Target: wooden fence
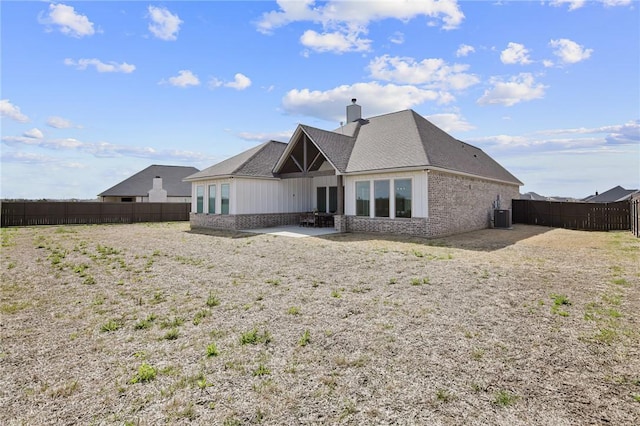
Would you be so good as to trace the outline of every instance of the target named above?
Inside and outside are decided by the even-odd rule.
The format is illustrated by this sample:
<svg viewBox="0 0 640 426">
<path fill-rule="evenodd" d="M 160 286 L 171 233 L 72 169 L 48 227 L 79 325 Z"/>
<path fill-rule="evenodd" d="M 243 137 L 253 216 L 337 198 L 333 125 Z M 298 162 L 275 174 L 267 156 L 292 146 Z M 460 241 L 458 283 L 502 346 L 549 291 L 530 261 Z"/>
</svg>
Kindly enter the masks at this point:
<svg viewBox="0 0 640 426">
<path fill-rule="evenodd" d="M 1 203 L 1 210 L 0 217 L 1 227 L 43 225 L 84 224 L 122 223 L 152 222 L 181 221 L 188 221 L 191 207 L 190 203 L 118 203 L 96 202 L 41 202 L 37 201 L 11 202 L 6 201 Z"/>
<path fill-rule="evenodd" d="M 561 228 L 580 230 L 604 231 L 617 230 L 631 230 L 631 203 L 626 201 L 611 203 L 590 203 L 522 200 L 512 200 L 512 213 L 513 223 L 529 224 Z"/>
</svg>

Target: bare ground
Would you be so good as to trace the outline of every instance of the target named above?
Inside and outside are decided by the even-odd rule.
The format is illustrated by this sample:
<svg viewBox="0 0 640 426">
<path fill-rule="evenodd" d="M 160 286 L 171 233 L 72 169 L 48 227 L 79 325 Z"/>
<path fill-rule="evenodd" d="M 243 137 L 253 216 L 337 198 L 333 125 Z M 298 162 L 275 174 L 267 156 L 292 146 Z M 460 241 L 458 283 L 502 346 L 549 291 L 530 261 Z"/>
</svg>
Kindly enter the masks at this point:
<svg viewBox="0 0 640 426">
<path fill-rule="evenodd" d="M 578 425 L 591 424 L 640 425 L 640 241 L 628 233 L 581 232 L 520 225 L 511 230 L 486 230 L 435 240 L 344 234 L 318 238 L 294 238 L 219 232 L 193 233 L 185 223 L 99 226 L 45 227 L 2 229 L 0 308 L 0 424 L 307 424 Z"/>
</svg>

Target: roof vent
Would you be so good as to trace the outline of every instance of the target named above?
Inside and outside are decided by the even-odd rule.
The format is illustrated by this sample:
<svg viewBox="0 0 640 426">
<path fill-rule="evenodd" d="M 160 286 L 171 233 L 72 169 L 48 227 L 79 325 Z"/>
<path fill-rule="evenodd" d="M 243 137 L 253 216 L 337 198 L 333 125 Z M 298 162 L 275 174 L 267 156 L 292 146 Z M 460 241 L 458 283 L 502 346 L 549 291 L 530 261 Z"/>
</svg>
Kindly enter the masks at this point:
<svg viewBox="0 0 640 426">
<path fill-rule="evenodd" d="M 347 106 L 346 109 L 346 113 L 347 117 L 346 122 L 349 123 L 360 120 L 362 117 L 361 110 L 361 106 L 357 105 L 356 102 L 356 98 L 351 98 L 352 104 Z"/>
</svg>

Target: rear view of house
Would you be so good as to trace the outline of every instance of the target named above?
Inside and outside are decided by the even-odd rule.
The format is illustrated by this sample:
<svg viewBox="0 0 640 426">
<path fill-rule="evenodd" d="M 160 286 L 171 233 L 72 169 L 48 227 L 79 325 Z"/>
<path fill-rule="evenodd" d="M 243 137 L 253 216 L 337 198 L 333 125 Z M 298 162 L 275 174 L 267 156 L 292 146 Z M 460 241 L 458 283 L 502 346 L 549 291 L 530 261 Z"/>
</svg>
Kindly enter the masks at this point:
<svg viewBox="0 0 640 426">
<path fill-rule="evenodd" d="M 354 98 L 346 111 L 347 123 L 332 132 L 300 124 L 288 143 L 269 141 L 187 177 L 186 181 L 192 183 L 192 203 L 191 226 L 195 228 L 246 229 L 299 223 L 301 212 L 317 211 L 333 215 L 334 225 L 339 231 L 392 233 L 435 237 L 489 227 L 494 208 L 510 209 L 512 199 L 518 198 L 521 182 L 480 149 L 455 139 L 412 110 L 406 110 L 365 119 L 361 118 L 361 109 Z"/>
</svg>

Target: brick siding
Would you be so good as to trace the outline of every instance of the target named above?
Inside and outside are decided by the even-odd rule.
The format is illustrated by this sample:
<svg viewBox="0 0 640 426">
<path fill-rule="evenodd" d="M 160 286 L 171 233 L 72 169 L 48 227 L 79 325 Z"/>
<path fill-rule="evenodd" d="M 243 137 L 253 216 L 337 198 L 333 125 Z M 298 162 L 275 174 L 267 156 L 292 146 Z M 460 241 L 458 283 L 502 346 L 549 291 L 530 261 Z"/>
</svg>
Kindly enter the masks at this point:
<svg viewBox="0 0 640 426">
<path fill-rule="evenodd" d="M 299 213 L 252 214 L 230 215 L 215 215 L 191 213 L 190 218 L 190 224 L 192 228 L 227 229 L 232 230 L 251 229 L 291 225 L 299 225 Z"/>
</svg>

